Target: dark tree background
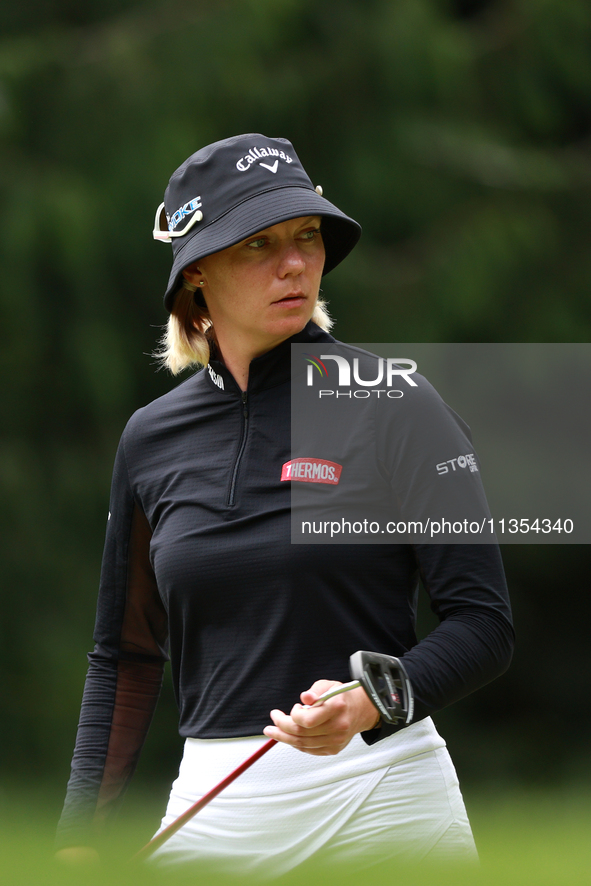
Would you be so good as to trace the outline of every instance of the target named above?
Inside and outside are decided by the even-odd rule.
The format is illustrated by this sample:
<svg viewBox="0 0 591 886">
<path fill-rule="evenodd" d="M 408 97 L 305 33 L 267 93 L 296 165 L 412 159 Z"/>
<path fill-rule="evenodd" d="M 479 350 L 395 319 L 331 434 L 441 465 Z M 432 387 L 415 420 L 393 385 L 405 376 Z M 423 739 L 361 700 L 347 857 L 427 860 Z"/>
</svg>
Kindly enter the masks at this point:
<svg viewBox="0 0 591 886">
<path fill-rule="evenodd" d="M 153 217 L 171 172 L 195 149 L 214 140 L 250 130 L 288 137 L 324 194 L 364 224 L 362 244 L 323 284 L 341 339 L 351 341 L 588 341 L 591 328 L 591 60 L 591 8 L 585 0 L 222 0 L 116 0 L 29 0 L 0 7 L 1 368 L 0 510 L 2 771 L 5 783 L 18 776 L 61 784 L 67 776 L 92 625 L 112 462 L 119 434 L 132 411 L 177 383 L 156 370 L 150 356 L 165 316 L 161 300 L 170 265 L 170 249 L 151 240 Z M 514 667 L 506 676 L 438 718 L 465 779 L 493 783 L 567 781 L 589 776 L 589 552 L 587 546 L 530 546 L 504 549 L 519 635 Z M 170 689 L 166 691 L 140 768 L 143 779 L 162 778 L 174 770 L 179 746 Z"/>
</svg>

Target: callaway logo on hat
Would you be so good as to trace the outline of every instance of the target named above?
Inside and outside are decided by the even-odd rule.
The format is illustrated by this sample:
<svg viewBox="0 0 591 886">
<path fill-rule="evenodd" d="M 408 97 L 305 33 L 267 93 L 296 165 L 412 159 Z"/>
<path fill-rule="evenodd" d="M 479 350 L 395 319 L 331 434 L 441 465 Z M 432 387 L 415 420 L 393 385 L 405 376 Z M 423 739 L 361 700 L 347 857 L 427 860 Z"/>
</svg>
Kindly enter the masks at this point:
<svg viewBox="0 0 591 886">
<path fill-rule="evenodd" d="M 325 275 L 342 261 L 358 241 L 361 231 L 360 226 L 323 197 L 321 188 L 315 189 L 290 142 L 281 138 L 269 138 L 261 134 L 246 134 L 219 141 L 203 148 L 188 158 L 171 177 L 165 193 L 164 203 L 157 209 L 154 233 L 154 239 L 172 243 L 173 265 L 164 301 L 170 312 L 178 288 L 182 270 L 202 257 L 222 250 L 268 227 L 288 219 L 312 215 L 322 216 L 322 231 L 326 254 Z"/>
</svg>

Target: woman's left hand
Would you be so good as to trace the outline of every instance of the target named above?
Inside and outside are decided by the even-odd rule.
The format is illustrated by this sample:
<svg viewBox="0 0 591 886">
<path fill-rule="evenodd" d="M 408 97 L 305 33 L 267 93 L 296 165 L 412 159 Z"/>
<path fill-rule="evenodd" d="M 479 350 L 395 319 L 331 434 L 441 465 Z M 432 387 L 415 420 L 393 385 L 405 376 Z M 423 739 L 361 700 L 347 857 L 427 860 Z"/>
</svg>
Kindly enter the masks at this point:
<svg viewBox="0 0 591 886">
<path fill-rule="evenodd" d="M 316 707 L 309 707 L 321 694 L 334 687 L 342 685 L 339 681 L 319 680 L 314 683 L 311 688 L 301 694 L 302 704 L 295 704 L 288 715 L 278 709 L 269 712 L 274 725 L 264 728 L 264 734 L 271 738 L 288 744 L 304 752 L 316 755 L 333 755 L 344 749 L 356 733 L 373 729 L 378 719 L 378 713 L 361 687 L 334 697 Z"/>
</svg>

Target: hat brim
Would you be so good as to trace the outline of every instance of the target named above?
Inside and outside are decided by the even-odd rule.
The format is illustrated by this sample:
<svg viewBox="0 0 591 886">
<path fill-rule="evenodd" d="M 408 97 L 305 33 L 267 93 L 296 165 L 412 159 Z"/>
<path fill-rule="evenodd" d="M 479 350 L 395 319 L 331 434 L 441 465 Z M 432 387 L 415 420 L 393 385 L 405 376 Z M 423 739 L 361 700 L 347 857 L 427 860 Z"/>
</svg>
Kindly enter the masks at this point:
<svg viewBox="0 0 591 886">
<path fill-rule="evenodd" d="M 268 227 L 290 219 L 319 214 L 322 218 L 322 231 L 326 254 L 324 275 L 338 265 L 354 247 L 361 234 L 361 226 L 312 189 L 300 187 L 282 187 L 255 195 L 236 206 L 219 218 L 199 226 L 198 230 L 189 232 L 185 242 L 178 241 L 164 301 L 166 309 L 171 312 L 176 293 L 179 289 L 182 269 L 206 256 L 221 251 Z"/>
</svg>

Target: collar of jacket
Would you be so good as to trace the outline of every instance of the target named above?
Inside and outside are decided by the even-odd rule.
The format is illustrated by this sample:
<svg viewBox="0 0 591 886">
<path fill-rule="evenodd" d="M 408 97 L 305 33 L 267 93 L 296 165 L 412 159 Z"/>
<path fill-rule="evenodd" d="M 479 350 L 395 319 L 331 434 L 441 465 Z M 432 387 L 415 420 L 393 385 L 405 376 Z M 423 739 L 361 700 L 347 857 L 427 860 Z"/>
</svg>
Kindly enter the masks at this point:
<svg viewBox="0 0 591 886">
<path fill-rule="evenodd" d="M 291 343 L 308 343 L 312 346 L 331 343 L 336 340 L 329 334 L 321 329 L 314 322 L 310 321 L 305 328 L 299 333 L 282 342 L 276 347 L 251 361 L 249 370 L 248 393 L 270 388 L 282 383 L 289 382 L 291 378 Z M 233 376 L 221 361 L 212 359 L 205 369 L 205 373 L 211 385 L 216 388 L 222 393 L 235 394 L 241 392 Z M 223 389 L 215 379 L 216 375 L 223 380 Z"/>
</svg>

